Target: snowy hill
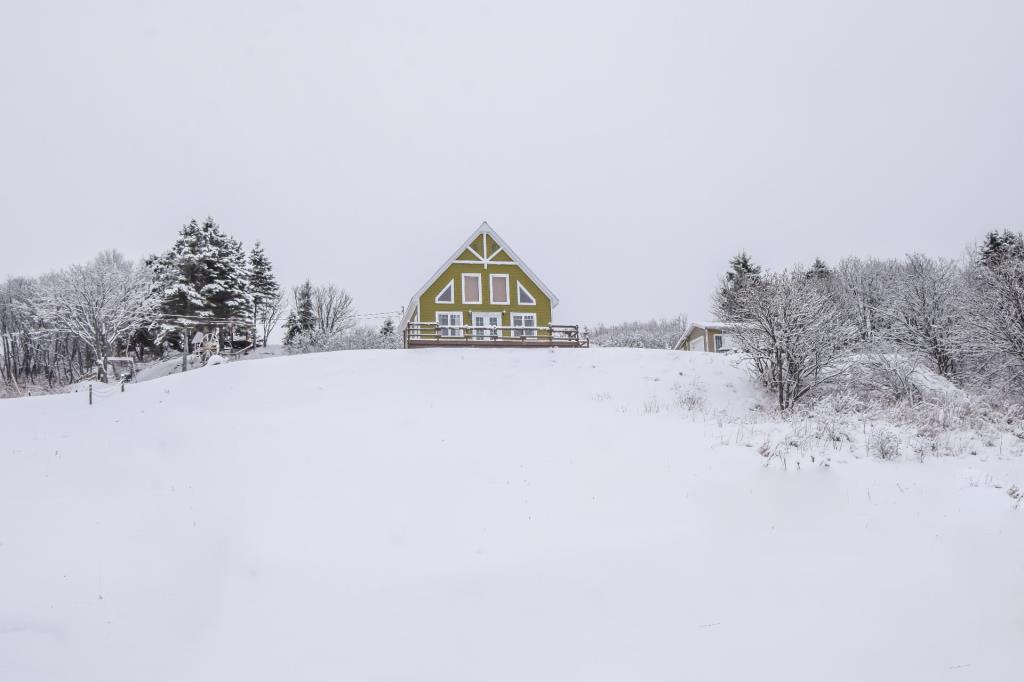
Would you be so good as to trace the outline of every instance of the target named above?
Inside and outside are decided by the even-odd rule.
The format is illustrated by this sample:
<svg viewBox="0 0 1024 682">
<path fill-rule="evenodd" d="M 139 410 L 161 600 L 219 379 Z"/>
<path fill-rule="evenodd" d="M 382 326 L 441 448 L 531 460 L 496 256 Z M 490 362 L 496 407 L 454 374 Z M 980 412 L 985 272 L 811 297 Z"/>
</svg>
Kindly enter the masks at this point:
<svg viewBox="0 0 1024 682">
<path fill-rule="evenodd" d="M 422 351 L 356 351 L 229 364 L 137 384 L 88 404 L 81 393 L 0 402 L 0 665 L 3 680 L 274 680 L 553 680 L 1008 680 L 1020 673 L 1024 625 L 1024 513 L 1005 492 L 1007 484 L 1024 482 L 1022 458 L 993 446 L 976 456 L 878 461 L 855 444 L 796 453 L 784 468 L 758 450 L 784 427 L 764 421 L 760 395 L 729 358 L 707 354 L 615 349 L 506 351 L 441 349 Z"/>
</svg>

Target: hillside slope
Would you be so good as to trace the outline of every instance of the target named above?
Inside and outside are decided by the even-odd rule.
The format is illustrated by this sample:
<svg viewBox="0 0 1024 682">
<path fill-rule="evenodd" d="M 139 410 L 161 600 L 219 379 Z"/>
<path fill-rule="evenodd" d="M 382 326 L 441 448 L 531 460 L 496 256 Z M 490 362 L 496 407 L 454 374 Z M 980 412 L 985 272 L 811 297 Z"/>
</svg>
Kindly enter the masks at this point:
<svg viewBox="0 0 1024 682">
<path fill-rule="evenodd" d="M 1020 458 L 992 456 L 881 462 L 846 449 L 819 453 L 812 464 L 767 467 L 758 450 L 757 394 L 743 372 L 722 356 L 639 350 L 512 350 L 351 351 L 218 366 L 135 385 L 88 405 L 82 393 L 0 402 L 0 665 L 3 679 L 28 680 L 439 680 L 957 680 L 1012 679 L 1020 670 L 1024 631 L 1024 512 L 988 480 L 1024 480 Z"/>
</svg>

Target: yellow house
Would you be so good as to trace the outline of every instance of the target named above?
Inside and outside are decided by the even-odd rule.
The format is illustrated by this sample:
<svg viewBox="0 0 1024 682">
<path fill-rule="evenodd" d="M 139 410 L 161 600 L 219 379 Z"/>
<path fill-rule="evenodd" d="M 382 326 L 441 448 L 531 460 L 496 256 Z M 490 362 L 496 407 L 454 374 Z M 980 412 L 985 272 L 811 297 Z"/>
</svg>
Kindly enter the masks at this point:
<svg viewBox="0 0 1024 682">
<path fill-rule="evenodd" d="M 406 347 L 464 345 L 481 346 L 585 346 L 587 339 L 581 339 L 578 326 L 552 325 L 552 309 L 558 305 L 558 298 L 492 228 L 484 221 L 442 264 L 410 300 L 398 327 Z"/>
</svg>

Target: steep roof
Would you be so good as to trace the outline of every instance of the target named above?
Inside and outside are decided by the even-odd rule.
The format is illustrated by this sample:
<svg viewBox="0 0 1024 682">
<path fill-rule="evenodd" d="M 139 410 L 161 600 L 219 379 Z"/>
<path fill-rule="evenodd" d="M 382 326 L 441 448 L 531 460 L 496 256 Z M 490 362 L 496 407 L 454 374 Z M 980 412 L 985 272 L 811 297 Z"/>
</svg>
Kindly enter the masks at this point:
<svg viewBox="0 0 1024 682">
<path fill-rule="evenodd" d="M 485 220 L 477 229 L 473 231 L 462 245 L 458 247 L 450 257 L 445 260 L 442 264 L 417 292 L 412 296 L 398 327 L 399 331 L 405 328 L 420 298 L 430 285 L 449 267 L 458 260 L 460 255 L 481 235 L 485 234 L 496 242 L 502 250 L 510 256 L 514 262 L 541 290 L 550 301 L 552 308 L 558 306 L 558 300 L 555 295 L 543 282 L 491 227 Z M 509 264 L 503 261 L 496 261 L 497 264 Z"/>
</svg>

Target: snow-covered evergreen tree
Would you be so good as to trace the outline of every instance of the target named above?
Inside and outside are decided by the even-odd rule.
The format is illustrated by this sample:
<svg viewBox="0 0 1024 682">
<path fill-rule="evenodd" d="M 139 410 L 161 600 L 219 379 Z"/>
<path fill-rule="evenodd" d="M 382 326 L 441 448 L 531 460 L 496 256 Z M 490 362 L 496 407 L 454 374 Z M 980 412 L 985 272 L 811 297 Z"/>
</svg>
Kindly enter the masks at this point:
<svg viewBox="0 0 1024 682">
<path fill-rule="evenodd" d="M 316 322 L 313 307 L 313 290 L 312 283 L 308 280 L 293 289 L 293 295 L 292 308 L 285 322 L 286 334 L 284 344 L 290 346 L 294 344 L 301 333 L 313 331 Z"/>
<path fill-rule="evenodd" d="M 251 319 L 252 297 L 249 291 L 249 279 L 247 258 L 240 242 L 224 234 L 211 217 L 201 224 L 194 220 L 183 226 L 173 246 L 162 255 L 151 257 L 148 262 L 154 276 L 153 292 L 159 297 L 164 336 L 174 333 L 184 321 L 195 325 L 205 319 L 220 321 L 236 321 L 245 325 Z"/>
<path fill-rule="evenodd" d="M 253 299 L 253 327 L 262 324 L 264 329 L 263 340 L 265 345 L 268 334 L 276 324 L 276 319 L 273 326 L 269 324 L 274 316 L 279 310 L 280 289 L 273 272 L 272 265 L 261 244 L 257 240 L 249 256 L 249 291 Z"/>
<path fill-rule="evenodd" d="M 730 268 L 725 275 L 720 286 L 717 298 L 720 314 L 732 315 L 734 308 L 734 302 L 742 290 L 746 287 L 756 285 L 760 279 L 761 269 L 744 250 L 730 260 Z"/>
<path fill-rule="evenodd" d="M 981 264 L 987 267 L 996 267 L 1009 260 L 1024 260 L 1024 237 L 1021 233 L 1003 229 L 1002 233 L 995 231 L 989 232 L 983 241 L 978 253 Z"/>
<path fill-rule="evenodd" d="M 826 280 L 830 278 L 832 273 L 827 264 L 820 258 L 815 258 L 814 262 L 805 275 L 810 279 L 821 280 Z"/>
</svg>

